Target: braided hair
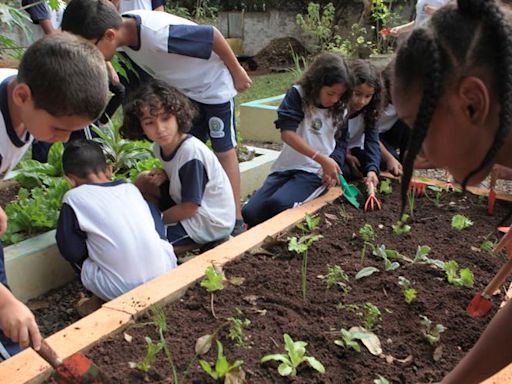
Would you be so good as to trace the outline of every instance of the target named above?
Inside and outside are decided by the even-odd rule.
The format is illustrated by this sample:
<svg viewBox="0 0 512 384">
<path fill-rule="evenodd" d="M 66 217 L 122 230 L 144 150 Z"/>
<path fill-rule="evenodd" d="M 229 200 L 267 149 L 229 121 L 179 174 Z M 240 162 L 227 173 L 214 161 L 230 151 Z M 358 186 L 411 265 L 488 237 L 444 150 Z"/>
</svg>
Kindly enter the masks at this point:
<svg viewBox="0 0 512 384">
<path fill-rule="evenodd" d="M 439 100 L 445 89 L 446 83 L 456 81 L 475 67 L 486 68 L 493 77 L 490 87 L 496 89 L 501 105 L 499 116 L 499 126 L 492 145 L 479 166 L 465 177 L 462 183 L 464 190 L 471 177 L 490 165 L 504 142 L 512 121 L 512 27 L 495 0 L 458 0 L 458 5 L 449 5 L 436 12 L 425 27 L 414 30 L 408 39 L 398 50 L 395 62 L 394 80 L 400 88 L 407 90 L 419 85 L 422 92 L 419 108 L 414 124 L 408 149 L 404 162 L 404 172 L 401 186 L 402 212 L 406 203 L 406 198 L 416 156 L 419 152 L 426 135 Z"/>
</svg>

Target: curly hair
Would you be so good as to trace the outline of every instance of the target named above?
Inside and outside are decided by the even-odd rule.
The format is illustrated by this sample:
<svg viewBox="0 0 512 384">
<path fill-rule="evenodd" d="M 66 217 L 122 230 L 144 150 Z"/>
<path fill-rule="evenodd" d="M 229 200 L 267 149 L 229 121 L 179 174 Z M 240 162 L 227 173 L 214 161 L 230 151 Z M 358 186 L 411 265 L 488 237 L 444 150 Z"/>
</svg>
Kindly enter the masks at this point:
<svg viewBox="0 0 512 384">
<path fill-rule="evenodd" d="M 185 133 L 189 131 L 197 112 L 196 108 L 190 100 L 176 89 L 163 81 L 154 78 L 136 90 L 130 97 L 124 108 L 123 124 L 119 131 L 124 138 L 131 139 L 148 139 L 141 125 L 141 118 L 148 109 L 150 114 L 155 117 L 162 113 L 171 114 L 176 117 L 179 132 Z"/>
<path fill-rule="evenodd" d="M 340 131 L 343 125 L 344 110 L 352 92 L 353 80 L 347 63 L 343 57 L 337 54 L 331 53 L 323 53 L 316 56 L 314 60 L 296 83 L 301 86 L 304 91 L 303 101 L 305 106 L 306 113 L 308 108 L 316 105 L 318 101 L 322 87 L 337 84 L 341 84 L 345 86 L 346 90 L 338 102 L 330 108 L 334 126 Z"/>
<path fill-rule="evenodd" d="M 412 134 L 404 163 L 404 173 L 401 186 L 402 200 L 402 212 L 406 203 L 406 197 L 413 171 L 414 161 L 421 148 L 435 111 L 448 83 L 453 83 L 477 68 L 482 68 L 491 76 L 490 88 L 496 91 L 500 101 L 499 124 L 493 143 L 479 166 L 468 174 L 462 182 L 464 189 L 470 178 L 493 163 L 494 158 L 503 144 L 512 124 L 512 26 L 510 15 L 493 0 L 458 0 L 458 4 L 445 6 L 434 14 L 426 26 L 414 30 L 409 38 L 399 49 L 396 57 L 393 82 L 395 89 L 410 93 L 419 86 L 422 92 L 419 108 L 412 130 Z"/>
</svg>

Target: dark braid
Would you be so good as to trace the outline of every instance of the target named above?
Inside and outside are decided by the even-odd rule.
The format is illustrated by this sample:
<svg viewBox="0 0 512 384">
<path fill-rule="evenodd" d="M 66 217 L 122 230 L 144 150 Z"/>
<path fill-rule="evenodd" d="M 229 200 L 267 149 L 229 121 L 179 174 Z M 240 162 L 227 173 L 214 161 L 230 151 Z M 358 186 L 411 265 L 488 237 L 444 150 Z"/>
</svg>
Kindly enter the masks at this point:
<svg viewBox="0 0 512 384">
<path fill-rule="evenodd" d="M 402 47 L 396 59 L 396 70 L 402 67 L 406 62 L 410 65 L 414 63 L 421 64 L 418 68 L 422 68 L 422 77 L 423 91 L 419 108 L 409 142 L 409 146 L 404 159 L 404 172 L 402 177 L 401 190 L 402 215 L 405 208 L 410 181 L 412 176 L 415 159 L 421 148 L 422 143 L 426 135 L 441 93 L 442 82 L 444 75 L 442 68 L 439 49 L 435 41 L 425 29 L 416 29 L 411 35 L 404 47 Z"/>
<path fill-rule="evenodd" d="M 492 164 L 497 153 L 504 143 L 512 123 L 512 29 L 509 23 L 505 19 L 504 15 L 494 1 L 490 0 L 458 0 L 458 6 L 461 13 L 470 15 L 474 17 L 483 17 L 483 28 L 491 30 L 495 35 L 495 39 L 497 46 L 499 64 L 496 62 L 494 69 L 498 79 L 502 79 L 495 85 L 498 85 L 498 99 L 500 100 L 499 125 L 491 147 L 482 161 L 478 168 L 469 173 L 465 178 L 462 183 L 464 189 L 470 178 L 485 168 Z"/>
</svg>

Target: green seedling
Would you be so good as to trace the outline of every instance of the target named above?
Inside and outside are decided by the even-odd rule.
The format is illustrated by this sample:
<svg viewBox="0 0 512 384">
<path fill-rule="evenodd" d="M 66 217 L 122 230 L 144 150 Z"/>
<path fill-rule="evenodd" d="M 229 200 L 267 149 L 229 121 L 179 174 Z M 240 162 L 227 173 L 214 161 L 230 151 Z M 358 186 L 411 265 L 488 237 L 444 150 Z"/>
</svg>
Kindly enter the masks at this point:
<svg viewBox="0 0 512 384">
<path fill-rule="evenodd" d="M 443 269 L 445 270 L 446 276 L 449 283 L 455 286 L 463 286 L 469 288 L 473 287 L 474 281 L 474 277 L 472 271 L 468 268 L 459 269 L 458 262 L 451 260 L 444 263 Z"/>
<path fill-rule="evenodd" d="M 156 355 L 162 350 L 164 346 L 161 342 L 157 343 L 153 343 L 150 337 L 144 337 L 147 344 L 147 351 L 146 355 L 143 360 L 135 364 L 135 368 L 145 373 L 148 373 L 152 365 L 156 358 Z"/>
<path fill-rule="evenodd" d="M 214 309 L 214 292 L 224 289 L 224 283 L 225 277 L 222 271 L 217 271 L 213 266 L 209 266 L 205 272 L 205 278 L 200 282 L 200 286 L 204 288 L 211 293 L 211 309 L 213 317 L 217 319 Z"/>
<path fill-rule="evenodd" d="M 462 230 L 464 229 L 472 226 L 473 225 L 473 221 L 463 215 L 458 214 L 452 217 L 451 225 L 453 229 Z"/>
<path fill-rule="evenodd" d="M 305 301 L 307 296 L 307 277 L 308 255 L 308 250 L 313 243 L 324 237 L 321 235 L 308 234 L 310 235 L 302 236 L 298 239 L 294 236 L 288 239 L 288 250 L 296 253 L 302 256 L 303 260 L 301 271 L 301 284 L 303 296 L 303 300 Z"/>
<path fill-rule="evenodd" d="M 226 319 L 230 322 L 228 334 L 228 338 L 234 342 L 236 346 L 242 347 L 246 345 L 248 339 L 244 333 L 244 329 L 250 326 L 251 322 L 248 318 L 243 320 L 235 317 L 230 317 Z"/>
<path fill-rule="evenodd" d="M 402 291 L 404 298 L 404 299 L 407 304 L 410 304 L 416 299 L 417 295 L 417 291 L 410 285 L 412 285 L 410 281 L 404 277 L 399 275 L 398 279 L 398 283 L 401 288 L 402 286 Z"/>
<path fill-rule="evenodd" d="M 342 203 L 339 208 L 339 214 L 340 218 L 343 223 L 346 223 L 354 217 L 349 213 L 346 210 L 344 205 Z"/>
<path fill-rule="evenodd" d="M 361 348 L 357 340 L 361 340 L 367 337 L 367 334 L 360 332 L 350 331 L 343 328 L 340 331 L 341 335 L 341 339 L 337 339 L 333 342 L 337 345 L 340 346 L 346 350 L 352 349 L 357 352 L 361 352 Z"/>
<path fill-rule="evenodd" d="M 395 235 L 400 236 L 400 235 L 409 233 L 411 230 L 411 226 L 405 223 L 409 220 L 409 215 L 405 214 L 403 214 L 400 220 L 396 223 L 392 225 L 393 233 Z"/>
<path fill-rule="evenodd" d="M 438 343 L 441 337 L 441 333 L 445 331 L 446 329 L 442 324 L 438 323 L 433 327 L 432 321 L 427 317 L 423 315 L 420 315 L 421 320 L 421 324 L 423 327 L 422 331 L 424 336 L 430 345 L 434 345 Z"/>
<path fill-rule="evenodd" d="M 432 265 L 440 269 L 444 269 L 444 263 L 442 260 L 429 258 L 428 255 L 431 249 L 430 247 L 425 245 L 426 246 L 418 246 L 417 249 L 415 257 L 412 262 L 415 263 Z"/>
<path fill-rule="evenodd" d="M 369 266 L 371 267 L 365 267 L 358 271 L 356 275 L 355 274 L 355 279 L 357 280 L 370 276 L 375 273 L 380 271 L 378 270 L 380 269 L 373 267 Z"/>
<path fill-rule="evenodd" d="M 218 380 L 223 378 L 231 372 L 240 368 L 243 363 L 243 360 L 237 360 L 232 364 L 230 364 L 225 356 L 224 357 L 222 343 L 216 339 L 217 349 L 217 359 L 215 365 L 211 366 L 207 361 L 200 359 L 199 362 L 201 368 L 211 377 L 215 380 Z"/>
<path fill-rule="evenodd" d="M 176 366 L 174 362 L 173 356 L 171 351 L 168 345 L 164 335 L 168 330 L 168 328 L 166 316 L 162 308 L 157 306 L 152 306 L 151 309 L 152 319 L 152 323 L 157 327 L 160 340 L 159 344 L 161 344 L 169 364 L 173 373 L 174 383 L 179 384 L 179 381 Z"/>
<path fill-rule="evenodd" d="M 366 254 L 366 247 L 369 246 L 373 248 L 375 240 L 375 233 L 373 228 L 371 224 L 365 223 L 359 230 L 359 234 L 361 238 L 363 241 L 363 247 L 361 255 L 361 266 L 364 266 L 364 262 Z"/>
<path fill-rule="evenodd" d="M 315 230 L 318 226 L 320 223 L 320 217 L 318 216 L 314 216 L 307 213 L 305 215 L 305 219 L 304 223 L 300 223 L 296 225 L 296 226 L 304 232 L 311 232 Z"/>
<path fill-rule="evenodd" d="M 389 179 L 383 179 L 380 184 L 379 188 L 379 192 L 388 195 L 386 194 L 391 194 L 393 190 L 391 184 L 391 180 Z"/>
<path fill-rule="evenodd" d="M 483 251 L 488 253 L 492 253 L 495 246 L 496 246 L 497 242 L 495 241 L 486 240 L 481 243 L 479 248 Z"/>
<path fill-rule="evenodd" d="M 261 360 L 261 364 L 270 361 L 279 361 L 278 371 L 281 376 L 296 376 L 298 367 L 303 363 L 307 363 L 314 369 L 322 374 L 325 373 L 325 368 L 316 358 L 306 355 L 306 349 L 307 343 L 302 341 L 294 342 L 290 336 L 285 333 L 284 336 L 285 349 L 286 353 L 276 354 L 271 354 L 264 356 Z"/>
<path fill-rule="evenodd" d="M 384 377 L 380 375 L 378 375 L 377 379 L 374 379 L 373 382 L 375 384 L 390 384 L 390 382 Z"/>
<path fill-rule="evenodd" d="M 399 263 L 395 261 L 392 262 L 390 259 L 401 259 L 403 258 L 397 250 L 386 249 L 385 244 L 378 247 L 374 247 L 373 254 L 374 255 L 383 259 L 384 263 L 385 271 L 393 271 L 400 267 Z"/>
<path fill-rule="evenodd" d="M 412 217 L 414 216 L 414 210 L 416 206 L 416 198 L 415 193 L 411 190 L 410 189 L 407 193 L 407 197 L 409 213 L 409 216 Z"/>
<path fill-rule="evenodd" d="M 433 202 L 435 206 L 439 208 L 441 205 L 441 201 L 443 194 L 444 190 L 440 187 L 432 185 L 428 185 L 427 189 L 432 191 L 435 192 L 434 197 L 430 197 L 428 193 L 425 194 L 426 197 Z"/>
<path fill-rule="evenodd" d="M 349 281 L 349 277 L 345 271 L 338 265 L 335 265 L 334 267 L 328 266 L 328 270 L 325 281 L 328 289 L 332 288 L 334 286 L 340 286 L 343 290 L 346 295 L 348 293 L 349 289 L 346 283 Z"/>
<path fill-rule="evenodd" d="M 337 309 L 341 311 L 345 311 L 351 313 L 356 313 L 356 314 L 360 312 L 360 306 L 357 304 L 344 304 L 340 303 L 337 305 Z"/>
<path fill-rule="evenodd" d="M 382 319 L 380 311 L 378 307 L 371 303 L 367 302 L 362 306 L 363 312 L 363 318 L 362 325 L 365 329 L 370 331 L 374 328 L 378 321 Z"/>
</svg>

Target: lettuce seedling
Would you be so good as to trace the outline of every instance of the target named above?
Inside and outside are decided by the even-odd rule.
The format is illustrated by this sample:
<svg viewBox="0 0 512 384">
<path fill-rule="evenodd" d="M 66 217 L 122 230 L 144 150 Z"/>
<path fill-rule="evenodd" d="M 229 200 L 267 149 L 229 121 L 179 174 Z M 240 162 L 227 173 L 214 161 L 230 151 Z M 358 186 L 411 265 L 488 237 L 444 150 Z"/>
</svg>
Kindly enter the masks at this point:
<svg viewBox="0 0 512 384">
<path fill-rule="evenodd" d="M 429 258 L 428 255 L 431 249 L 430 247 L 425 245 L 426 246 L 418 246 L 417 249 L 415 257 L 412 262 L 414 263 L 418 263 L 431 265 L 436 267 L 440 269 L 444 269 L 444 263 L 442 260 Z"/>
<path fill-rule="evenodd" d="M 455 286 L 463 286 L 469 288 L 473 287 L 474 279 L 472 271 L 468 268 L 459 269 L 458 263 L 453 260 L 444 263 L 443 269 L 445 270 L 446 276 L 449 283 Z"/>
<path fill-rule="evenodd" d="M 348 293 L 348 288 L 345 283 L 349 281 L 349 277 L 345 271 L 338 265 L 332 267 L 328 265 L 328 272 L 326 276 L 326 280 L 327 288 L 331 288 L 336 285 L 338 285 L 342 287 L 345 293 Z"/>
<path fill-rule="evenodd" d="M 492 253 L 495 246 L 496 246 L 497 242 L 495 241 L 486 240 L 481 243 L 479 248 L 483 251 L 488 253 Z"/>
<path fill-rule="evenodd" d="M 398 279 L 398 283 L 402 288 L 402 292 L 404 297 L 405 303 L 410 304 L 416 299 L 417 295 L 417 291 L 413 288 L 410 286 L 412 285 L 410 281 L 404 277 L 399 275 Z"/>
<path fill-rule="evenodd" d="M 437 186 L 431 185 L 430 185 L 426 188 L 429 190 L 431 190 L 435 192 L 434 198 L 431 198 L 428 193 L 425 194 L 427 198 L 433 202 L 435 206 L 439 208 L 441 205 L 441 201 L 443 194 L 443 188 Z"/>
<path fill-rule="evenodd" d="M 204 288 L 211 293 L 211 309 L 213 317 L 217 318 L 215 314 L 214 307 L 214 292 L 224 289 L 224 282 L 225 278 L 223 273 L 216 271 L 213 266 L 209 266 L 205 272 L 205 278 L 200 282 L 200 286 Z"/>
<path fill-rule="evenodd" d="M 300 223 L 296 225 L 296 226 L 304 232 L 311 232 L 315 230 L 317 228 L 320 223 L 320 217 L 318 216 L 314 216 L 307 213 L 306 212 L 304 219 L 305 219 L 304 223 Z"/>
<path fill-rule="evenodd" d="M 243 360 L 237 360 L 231 365 L 226 358 L 223 353 L 223 347 L 220 341 L 216 340 L 217 348 L 217 359 L 215 365 L 211 366 L 207 361 L 200 359 L 199 362 L 201 368 L 209 375 L 215 380 L 218 380 L 225 377 L 230 372 L 239 368 L 243 364 Z"/>
<path fill-rule="evenodd" d="M 306 349 L 307 343 L 302 341 L 294 342 L 292 338 L 287 334 L 285 332 L 284 337 L 285 349 L 286 353 L 276 354 L 271 354 L 264 356 L 261 360 L 261 364 L 272 360 L 280 362 L 278 367 L 278 371 L 281 376 L 296 376 L 298 367 L 303 363 L 307 363 L 314 369 L 322 374 L 325 373 L 325 368 L 316 358 L 306 355 Z"/>
<path fill-rule="evenodd" d="M 406 224 L 407 220 L 409 219 L 409 215 L 405 214 L 403 214 L 399 221 L 396 223 L 392 225 L 393 233 L 394 234 L 398 236 L 409 233 L 411 230 L 411 226 Z"/>
<path fill-rule="evenodd" d="M 383 259 L 384 263 L 385 271 L 393 271 L 400 267 L 400 265 L 397 261 L 393 262 L 389 259 L 391 258 L 398 259 L 402 259 L 403 257 L 398 251 L 390 249 L 386 249 L 385 244 L 378 247 L 374 247 L 373 255 L 377 256 Z"/>
<path fill-rule="evenodd" d="M 380 311 L 378 307 L 371 303 L 367 302 L 362 306 L 363 312 L 363 318 L 362 325 L 365 329 L 370 331 L 374 328 L 378 321 L 382 319 Z"/>
<path fill-rule="evenodd" d="M 308 234 L 310 235 L 302 236 L 298 239 L 294 236 L 288 238 L 288 250 L 289 250 L 303 256 L 303 261 L 301 271 L 301 284 L 303 296 L 303 300 L 306 301 L 307 291 L 307 276 L 308 254 L 308 250 L 312 243 L 320 240 L 324 236 L 320 235 Z"/>
<path fill-rule="evenodd" d="M 226 319 L 230 322 L 228 334 L 228 338 L 233 341 L 237 346 L 241 347 L 245 346 L 247 342 L 247 338 L 244 333 L 244 329 L 250 326 L 251 322 L 248 318 L 243 320 L 235 317 L 230 317 Z"/>
<path fill-rule="evenodd" d="M 388 195 L 386 194 L 391 194 L 393 190 L 391 184 L 391 180 L 389 179 L 383 179 L 380 184 L 379 191 L 379 192 Z"/>
<path fill-rule="evenodd" d="M 351 349 L 355 350 L 356 352 L 360 352 L 361 350 L 360 346 L 357 340 L 361 340 L 367 337 L 367 334 L 361 332 L 351 331 L 342 328 L 340 331 L 342 339 L 337 339 L 333 342 L 337 345 L 340 346 L 346 350 Z"/>
<path fill-rule="evenodd" d="M 146 355 L 142 361 L 136 363 L 134 367 L 143 372 L 148 373 L 152 365 L 156 358 L 156 355 L 162 350 L 164 346 L 162 342 L 157 343 L 153 343 L 150 337 L 144 337 L 147 344 L 147 351 Z"/>
<path fill-rule="evenodd" d="M 440 341 L 441 333 L 447 329 L 443 325 L 439 323 L 432 327 L 432 321 L 427 317 L 423 315 L 420 315 L 421 321 L 423 328 L 422 332 L 424 336 L 430 345 L 435 345 Z"/>
<path fill-rule="evenodd" d="M 473 225 L 473 221 L 463 215 L 458 214 L 454 216 L 453 215 L 451 224 L 452 228 L 459 230 L 462 230 L 469 227 Z"/>
</svg>

